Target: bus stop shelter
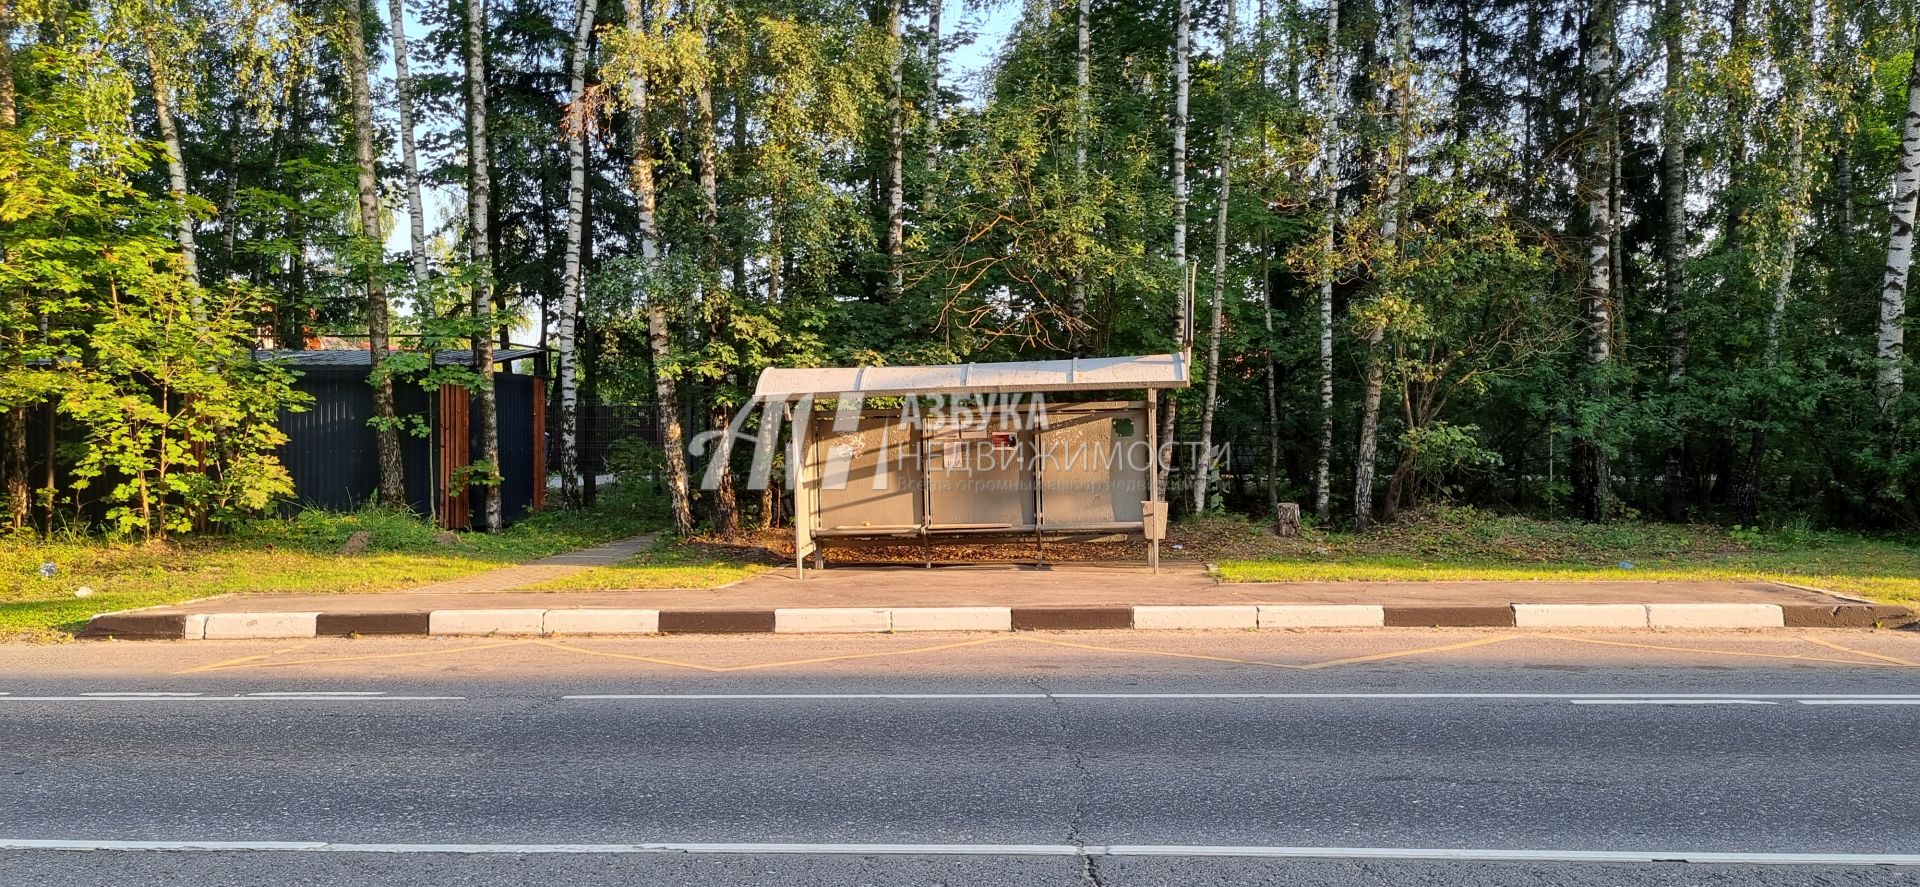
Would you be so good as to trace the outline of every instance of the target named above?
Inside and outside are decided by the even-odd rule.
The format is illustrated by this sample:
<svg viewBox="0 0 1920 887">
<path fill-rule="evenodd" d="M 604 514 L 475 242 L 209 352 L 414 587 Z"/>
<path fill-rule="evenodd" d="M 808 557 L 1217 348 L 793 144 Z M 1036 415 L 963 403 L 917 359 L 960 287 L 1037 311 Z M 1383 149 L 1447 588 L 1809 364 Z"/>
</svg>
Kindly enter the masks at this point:
<svg viewBox="0 0 1920 887">
<path fill-rule="evenodd" d="M 1032 541 L 1040 558 L 1048 541 L 1142 538 L 1148 542 L 1148 563 L 1157 570 L 1160 541 L 1165 537 L 1166 513 L 1159 491 L 1164 462 L 1157 430 L 1159 391 L 1189 385 L 1190 361 L 1181 353 L 1125 357 L 921 366 L 838 368 L 772 368 L 761 373 L 754 396 L 772 416 L 780 408 L 790 417 L 788 476 L 793 490 L 796 570 L 802 577 L 808 555 L 824 568 L 826 547 L 923 546 L 929 566 L 935 544 Z M 1142 399 L 1091 401 L 1081 397 L 1139 392 Z"/>
</svg>

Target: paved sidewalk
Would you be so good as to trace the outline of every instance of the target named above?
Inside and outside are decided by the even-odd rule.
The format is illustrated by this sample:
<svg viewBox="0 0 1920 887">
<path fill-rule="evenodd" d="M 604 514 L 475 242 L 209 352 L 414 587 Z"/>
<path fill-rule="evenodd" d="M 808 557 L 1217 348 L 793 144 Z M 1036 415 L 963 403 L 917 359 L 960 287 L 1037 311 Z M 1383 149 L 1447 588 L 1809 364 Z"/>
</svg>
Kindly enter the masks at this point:
<svg viewBox="0 0 1920 887">
<path fill-rule="evenodd" d="M 1321 628 L 1417 626 L 1555 629 L 1870 627 L 1905 624 L 1915 617 L 1905 608 L 1871 604 L 1812 589 L 1771 582 L 1646 581 L 1217 583 L 1201 564 L 1170 564 L 1157 573 L 1135 565 L 1101 565 L 833 568 L 796 581 L 791 572 L 774 572 L 723 588 L 577 592 L 514 591 L 514 587 L 629 556 L 649 541 L 637 539 L 464 580 L 396 593 L 333 595 L 240 595 L 94 618 L 83 636 L 209 639 L 384 634 L 491 635 L 801 632 L 998 631 L 1033 629 Z"/>
<path fill-rule="evenodd" d="M 553 556 L 528 563 L 409 589 L 405 595 L 453 595 L 509 591 L 574 574 L 590 568 L 611 565 L 628 559 L 653 546 L 656 535 L 647 534 L 576 551 Z M 303 595 L 287 597 L 323 597 Z"/>
</svg>

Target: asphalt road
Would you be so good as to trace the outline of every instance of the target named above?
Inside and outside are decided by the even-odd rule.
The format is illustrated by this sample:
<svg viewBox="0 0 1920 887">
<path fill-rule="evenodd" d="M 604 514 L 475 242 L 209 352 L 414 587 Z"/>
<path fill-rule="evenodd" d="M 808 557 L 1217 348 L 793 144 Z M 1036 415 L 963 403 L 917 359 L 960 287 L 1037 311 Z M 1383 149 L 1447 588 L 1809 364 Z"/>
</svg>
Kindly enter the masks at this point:
<svg viewBox="0 0 1920 887">
<path fill-rule="evenodd" d="M 1904 636 L 1825 635 L 1851 651 L 1774 638 L 1664 636 L 1649 650 L 1546 638 L 1467 644 L 1491 635 L 1441 632 L 1365 633 L 1311 638 L 1219 632 L 1110 640 L 1089 634 L 928 650 L 968 638 L 636 640 L 561 645 L 344 640 L 303 645 L 131 644 L 0 650 L 0 849 L 18 841 L 241 842 L 252 850 L 0 850 L 0 883 L 41 884 L 667 884 L 1223 885 L 1228 884 L 1920 884 L 1920 866 L 1836 866 L 1808 855 L 1920 856 L 1920 808 L 1909 779 L 1920 735 L 1919 642 Z M 1748 857 L 1691 862 L 1563 862 L 1583 851 L 1641 852 L 1667 860 L 1707 854 L 1782 854 L 1757 865 Z M 1276 848 L 1360 848 L 1359 859 L 1307 859 Z M 965 856 L 826 846 L 938 844 Z M 663 841 L 721 852 L 609 852 Z M 1461 853 L 1461 860 L 1377 858 L 1433 848 Z M 259 849 L 260 842 L 310 842 L 307 852 Z M 1161 858 L 1125 848 L 1200 847 Z M 1545 852 L 1543 861 L 1499 861 L 1509 851 Z"/>
</svg>

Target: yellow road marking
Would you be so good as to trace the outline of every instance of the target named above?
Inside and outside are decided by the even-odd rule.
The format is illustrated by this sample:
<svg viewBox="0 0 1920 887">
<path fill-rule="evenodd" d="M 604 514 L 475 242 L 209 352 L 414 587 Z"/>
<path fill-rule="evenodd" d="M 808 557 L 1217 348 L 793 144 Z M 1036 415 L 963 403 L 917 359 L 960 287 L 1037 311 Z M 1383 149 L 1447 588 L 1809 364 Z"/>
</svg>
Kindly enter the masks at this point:
<svg viewBox="0 0 1920 887">
<path fill-rule="evenodd" d="M 530 642 L 538 645 L 576 653 L 694 669 L 716 673 L 752 670 L 787 666 L 817 664 L 839 661 L 934 652 L 1001 642 L 1014 639 L 1006 637 L 988 637 L 959 642 L 900 650 L 891 650 L 729 666 L 713 666 L 668 659 L 587 649 L 557 642 L 543 640 Z"/>
<path fill-rule="evenodd" d="M 1716 655 L 1844 664 L 1858 666 L 1880 664 L 1855 660 L 1788 654 L 1719 650 L 1704 648 L 1681 647 L 1606 640 L 1568 635 L 1552 635 L 1552 639 L 1599 645 L 1673 652 L 1686 652 Z M 1544 635 L 1529 635 L 1536 638 L 1547 639 Z M 1912 663 L 1904 663 L 1910 667 L 1919 667 Z M 1890 664 L 1882 667 L 1895 667 Z"/>
<path fill-rule="evenodd" d="M 1145 649 L 1110 647 L 1039 638 L 1017 638 L 1028 643 L 1092 651 L 1192 659 L 1206 661 L 1289 669 L 1299 669 L 1307 667 L 1299 664 L 1240 659 L 1228 657 Z"/>
<path fill-rule="evenodd" d="M 1153 649 L 1098 645 L 1057 639 L 1010 634 L 908 648 L 733 665 L 711 665 L 664 657 L 593 649 L 548 639 L 530 638 L 403 652 L 277 660 L 270 658 L 307 646 L 295 645 L 260 654 L 231 658 L 174 672 L 180 674 L 437 656 L 520 646 L 537 646 L 568 653 L 715 673 L 724 673 L 814 665 L 844 661 L 934 653 L 998 643 L 1017 642 L 1104 653 L 1175 658 L 1228 664 L 1304 671 L 1448 652 L 1524 639 L 1570 641 L 1595 645 L 1665 652 L 1768 659 L 1863 666 L 1920 668 L 1920 663 L 1847 647 L 1813 637 L 1795 636 L 1801 640 L 1875 661 L 1795 654 L 1743 651 L 1643 643 L 1566 635 L 1504 634 L 1445 644 L 1386 651 L 1317 662 L 1292 663 Z"/>
<path fill-rule="evenodd" d="M 236 657 L 207 664 L 188 668 L 176 672 L 173 674 L 185 674 L 222 669 L 247 662 L 264 659 L 281 651 L 274 651 L 274 653 L 266 654 L 258 654 Z"/>
<path fill-rule="evenodd" d="M 361 655 L 341 657 L 324 657 L 243 664 L 248 660 L 267 658 L 263 656 L 243 657 L 179 672 L 273 668 L 306 664 L 326 664 L 370 660 L 406 658 L 525 645 L 536 642 L 524 640 L 515 640 L 497 643 L 468 645 L 461 647 L 394 653 Z"/>
<path fill-rule="evenodd" d="M 1907 667 L 1920 667 L 1919 663 L 1895 657 L 1852 648 L 1818 638 L 1802 635 L 1802 639 L 1818 645 L 1845 652 L 1880 660 Z"/>
<path fill-rule="evenodd" d="M 1474 640 L 1439 646 L 1379 653 L 1333 660 L 1302 666 L 1303 669 L 1315 669 L 1430 653 L 1444 652 L 1475 647 L 1508 641 L 1523 637 L 1519 635 L 1499 635 Z"/>
</svg>

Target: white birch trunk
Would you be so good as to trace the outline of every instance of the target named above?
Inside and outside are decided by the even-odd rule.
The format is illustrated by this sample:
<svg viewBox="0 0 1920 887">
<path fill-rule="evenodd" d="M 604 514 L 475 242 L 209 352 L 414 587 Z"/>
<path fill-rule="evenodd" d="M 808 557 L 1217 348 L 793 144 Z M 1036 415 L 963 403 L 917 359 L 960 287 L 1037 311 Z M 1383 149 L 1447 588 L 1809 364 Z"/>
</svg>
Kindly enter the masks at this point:
<svg viewBox="0 0 1920 887">
<path fill-rule="evenodd" d="M 1196 514 L 1206 510 L 1210 485 L 1214 475 L 1213 428 L 1217 410 L 1220 348 L 1227 267 L 1227 242 L 1231 192 L 1232 118 L 1232 85 L 1237 0 L 1226 0 L 1226 12 L 1221 34 L 1222 47 L 1221 102 L 1222 114 L 1218 164 L 1219 190 L 1215 230 L 1214 281 L 1210 310 L 1207 379 L 1203 407 L 1200 444 L 1194 470 L 1194 510 Z"/>
<path fill-rule="evenodd" d="M 888 260 L 887 296 L 895 301 L 901 296 L 903 288 L 904 196 L 903 171 L 904 133 L 903 61 L 901 0 L 890 0 L 887 11 L 889 74 L 887 98 L 888 130 L 887 175 L 887 227 L 885 244 Z"/>
<path fill-rule="evenodd" d="M 1686 312 L 1684 268 L 1687 249 L 1685 119 L 1681 106 L 1685 72 L 1684 38 L 1685 16 L 1680 0 L 1664 0 L 1664 89 L 1661 128 L 1661 163 L 1664 235 L 1661 257 L 1666 296 L 1664 312 L 1668 335 L 1668 363 L 1667 382 L 1669 391 L 1677 393 L 1684 382 L 1689 358 L 1689 335 Z M 1667 449 L 1663 474 L 1668 520 L 1685 520 L 1684 430 L 1677 433 Z"/>
<path fill-rule="evenodd" d="M 344 0 L 346 33 L 341 35 L 349 82 L 356 166 L 360 235 L 369 254 L 363 258 L 371 375 L 373 382 L 379 496 L 384 507 L 408 508 L 392 381 L 383 371 L 389 348 L 389 309 L 386 285 L 381 266 L 384 255 L 384 239 L 374 145 L 374 127 L 369 66 L 365 43 L 363 0 Z"/>
<path fill-rule="evenodd" d="M 927 61 L 928 69 L 928 95 L 926 108 L 927 152 L 926 163 L 929 170 L 935 166 L 939 153 L 939 125 L 941 114 L 941 86 L 943 55 L 942 24 L 943 0 L 929 0 L 929 15 L 928 22 L 929 40 Z"/>
<path fill-rule="evenodd" d="M 152 83 L 157 121 L 162 137 L 164 158 L 167 166 L 170 197 L 176 205 L 179 214 L 175 224 L 175 238 L 180 248 L 184 270 L 190 282 L 197 287 L 200 283 L 197 247 L 194 226 L 188 203 L 189 193 L 181 139 L 174 115 L 174 97 L 168 68 L 154 43 L 156 37 L 150 32 L 144 32 L 142 38 Z"/>
<path fill-rule="evenodd" d="M 1172 138 L 1173 142 L 1171 175 L 1174 206 L 1172 245 L 1173 266 L 1179 280 L 1174 317 L 1175 347 L 1190 356 L 1192 342 L 1188 312 L 1189 280 L 1187 265 L 1187 230 L 1186 137 L 1190 86 L 1189 75 L 1191 0 L 1179 0 L 1176 23 L 1174 72 L 1176 87 Z M 1159 440 L 1163 452 L 1172 454 L 1176 425 L 1176 401 L 1169 397 L 1162 406 Z M 1171 460 L 1170 456 L 1158 473 L 1160 498 L 1164 501 Z"/>
<path fill-rule="evenodd" d="M 399 125 L 398 136 L 401 150 L 409 220 L 409 256 L 414 285 L 418 287 L 425 285 L 429 274 L 426 247 L 424 201 L 416 147 L 412 81 L 411 77 L 408 43 L 404 27 L 404 0 L 389 0 L 390 23 L 395 70 L 395 88 Z M 430 308 L 430 303 L 423 298 L 422 305 Z"/>
<path fill-rule="evenodd" d="M 1085 170 L 1087 161 L 1090 120 L 1090 22 L 1091 0 L 1078 0 L 1076 67 L 1076 102 L 1075 173 L 1076 193 L 1086 194 Z M 1070 296 L 1070 309 L 1073 316 L 1071 343 L 1075 355 L 1081 352 L 1081 333 L 1087 305 L 1087 290 L 1084 270 L 1077 270 L 1072 277 Z"/>
<path fill-rule="evenodd" d="M 666 478 L 675 531 L 684 536 L 693 530 L 688 473 L 682 426 L 679 419 L 677 381 L 666 369 L 671 359 L 671 330 L 669 314 L 659 291 L 645 292 L 640 295 L 647 308 L 649 347 L 655 370 L 656 413 L 661 430 Z M 657 193 L 647 114 L 649 98 L 648 83 L 643 74 L 631 77 L 626 84 L 631 111 L 629 123 L 633 152 L 629 179 L 638 209 L 638 237 L 644 274 L 653 276 L 659 253 L 656 211 Z M 643 28 L 645 20 L 645 0 L 624 0 L 628 29 Z"/>
<path fill-rule="evenodd" d="M 555 325 L 558 399 L 559 461 L 563 500 L 569 508 L 582 505 L 578 446 L 578 420 L 579 382 L 576 335 L 583 283 L 583 241 L 586 207 L 586 138 L 591 113 L 585 101 L 587 61 L 598 0 L 580 0 L 569 61 L 570 94 L 572 98 L 567 126 L 570 173 L 567 208 L 566 248 L 563 267 L 561 300 Z"/>
<path fill-rule="evenodd" d="M 489 221 L 491 193 L 486 68 L 488 17 L 485 0 L 467 0 L 465 35 L 469 186 L 469 257 L 475 278 L 471 293 L 470 309 L 474 318 L 490 317 L 493 311 L 493 277 Z M 480 460 L 500 472 L 497 400 L 494 385 L 494 352 L 491 323 L 473 334 L 474 369 L 482 378 L 479 391 L 481 434 Z M 503 501 L 498 483 L 484 486 L 485 527 L 498 531 L 504 524 Z"/>
<path fill-rule="evenodd" d="M 1913 252 L 1916 203 L 1920 198 L 1920 54 L 1917 54 L 1909 76 L 1907 109 L 1904 119 L 1899 163 L 1894 184 L 1894 195 L 1890 215 L 1887 256 L 1880 298 L 1879 325 L 1876 352 L 1878 367 L 1876 383 L 1878 404 L 1883 413 L 1891 409 L 1904 391 L 1903 352 L 1906 297 Z"/>
<path fill-rule="evenodd" d="M 1604 398 L 1606 391 L 1605 375 L 1610 364 L 1613 333 L 1612 276 L 1613 229 L 1611 185 L 1613 177 L 1612 101 L 1613 57 L 1613 0 L 1601 0 L 1589 19 L 1590 44 L 1586 87 L 1589 102 L 1587 146 L 1583 166 L 1583 181 L 1588 219 L 1587 272 L 1582 294 L 1587 338 L 1587 359 L 1595 381 L 1591 395 Z M 1610 508 L 1611 464 L 1602 442 L 1590 437 L 1575 442 L 1577 466 L 1585 483 L 1583 508 L 1589 520 L 1605 520 Z"/>
<path fill-rule="evenodd" d="M 1323 523 L 1329 518 L 1331 457 L 1333 442 L 1333 295 L 1335 242 L 1339 212 L 1340 114 L 1343 98 L 1339 44 L 1340 0 L 1328 0 L 1327 43 L 1321 71 L 1324 101 L 1319 164 L 1320 188 L 1325 206 L 1321 234 L 1323 265 L 1318 274 L 1318 304 L 1320 316 L 1320 403 L 1321 423 L 1315 479 L 1315 514 Z"/>
</svg>

